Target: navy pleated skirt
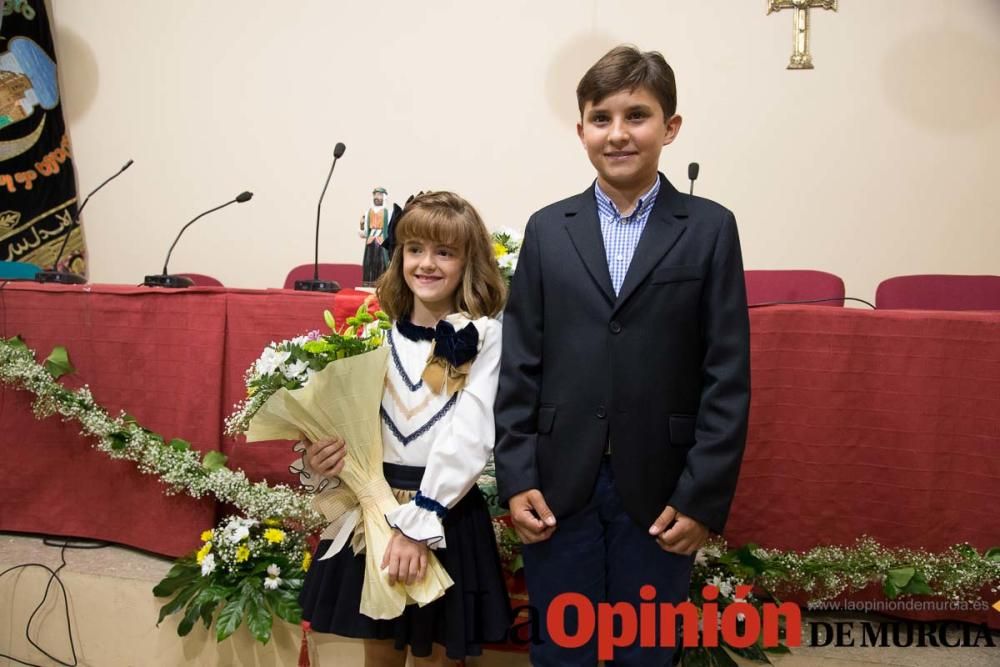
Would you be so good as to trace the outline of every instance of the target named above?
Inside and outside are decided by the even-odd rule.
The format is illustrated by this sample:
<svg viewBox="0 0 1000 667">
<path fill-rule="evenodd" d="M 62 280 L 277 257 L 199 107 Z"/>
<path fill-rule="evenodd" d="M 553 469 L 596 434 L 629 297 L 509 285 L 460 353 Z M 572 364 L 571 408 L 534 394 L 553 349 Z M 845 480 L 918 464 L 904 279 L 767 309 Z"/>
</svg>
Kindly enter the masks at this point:
<svg viewBox="0 0 1000 667">
<path fill-rule="evenodd" d="M 312 630 L 354 638 L 393 640 L 397 649 L 409 648 L 414 657 L 429 656 L 435 643 L 444 646 L 449 659 L 458 660 L 482 654 L 482 643 L 495 642 L 505 637 L 511 622 L 511 609 L 503 577 L 493 529 L 486 502 L 476 486 L 448 512 L 443 522 L 447 548 L 433 551 L 454 582 L 441 598 L 424 606 L 408 605 L 400 617 L 389 620 L 375 620 L 361 614 L 359 608 L 365 569 L 365 554 L 355 555 L 349 542 L 337 555 L 323 561 L 314 559 L 306 577 L 300 597 L 304 619 L 310 622 Z M 385 463 L 384 468 L 387 481 L 393 489 L 418 490 L 424 469 Z M 317 554 L 324 554 L 331 540 L 324 540 L 318 545 Z"/>
</svg>

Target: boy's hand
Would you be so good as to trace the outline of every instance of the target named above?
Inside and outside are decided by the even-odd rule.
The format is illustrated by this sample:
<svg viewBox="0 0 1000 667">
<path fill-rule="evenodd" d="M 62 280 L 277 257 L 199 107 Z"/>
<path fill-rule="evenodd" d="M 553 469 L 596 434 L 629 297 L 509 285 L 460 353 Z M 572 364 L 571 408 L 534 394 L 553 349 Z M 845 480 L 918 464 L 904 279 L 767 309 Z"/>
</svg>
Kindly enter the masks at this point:
<svg viewBox="0 0 1000 667">
<path fill-rule="evenodd" d="M 682 555 L 692 555 L 706 543 L 709 533 L 708 528 L 694 519 L 682 514 L 672 507 L 668 505 L 649 529 L 649 534 L 655 537 L 660 548 L 666 551 Z"/>
<path fill-rule="evenodd" d="M 547 505 L 541 492 L 535 488 L 520 493 L 510 498 L 509 503 L 510 513 L 514 529 L 523 544 L 529 544 L 543 541 L 549 538 L 555 530 L 556 524 L 556 519 Z"/>
<path fill-rule="evenodd" d="M 342 438 L 335 438 L 319 441 L 315 443 L 304 441 L 306 462 L 311 469 L 324 478 L 330 480 L 339 476 L 343 469 L 346 459 L 346 443 Z"/>
<path fill-rule="evenodd" d="M 381 567 L 387 571 L 390 584 L 403 583 L 410 585 L 422 580 L 426 573 L 429 548 L 423 543 L 412 540 L 405 536 L 397 529 L 393 529 L 390 540 L 383 557 Z"/>
</svg>

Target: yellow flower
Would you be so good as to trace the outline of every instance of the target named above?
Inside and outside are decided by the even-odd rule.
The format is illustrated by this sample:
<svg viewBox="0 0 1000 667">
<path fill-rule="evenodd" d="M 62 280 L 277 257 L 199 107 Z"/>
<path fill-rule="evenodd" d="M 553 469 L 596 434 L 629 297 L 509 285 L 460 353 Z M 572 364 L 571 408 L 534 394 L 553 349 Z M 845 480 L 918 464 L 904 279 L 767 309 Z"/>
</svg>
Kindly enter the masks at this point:
<svg viewBox="0 0 1000 667">
<path fill-rule="evenodd" d="M 271 517 L 270 518 L 266 518 L 263 522 L 265 526 L 273 527 L 277 527 L 281 525 L 281 520 L 277 518 Z"/>
<path fill-rule="evenodd" d="M 213 537 L 213 530 L 206 530 L 201 533 L 200 537 L 201 541 L 206 542 L 210 541 Z"/>
<path fill-rule="evenodd" d="M 303 557 L 301 568 L 304 572 L 309 570 L 310 566 L 311 566 L 312 556 L 310 552 L 306 551 Z"/>
<path fill-rule="evenodd" d="M 274 544 L 283 542 L 286 536 L 284 531 L 276 528 L 267 528 L 263 534 L 264 538 L 270 543 Z"/>
<path fill-rule="evenodd" d="M 506 248 L 502 243 L 498 242 L 494 242 L 493 249 L 495 257 L 500 257 L 509 253 Z"/>
<path fill-rule="evenodd" d="M 237 548 L 235 555 L 235 562 L 240 563 L 247 561 L 249 558 L 251 553 L 249 547 L 242 545 Z"/>
<path fill-rule="evenodd" d="M 212 547 L 212 543 L 208 540 L 196 554 L 196 561 L 199 565 L 203 562 L 205 558 L 210 552 Z"/>
</svg>

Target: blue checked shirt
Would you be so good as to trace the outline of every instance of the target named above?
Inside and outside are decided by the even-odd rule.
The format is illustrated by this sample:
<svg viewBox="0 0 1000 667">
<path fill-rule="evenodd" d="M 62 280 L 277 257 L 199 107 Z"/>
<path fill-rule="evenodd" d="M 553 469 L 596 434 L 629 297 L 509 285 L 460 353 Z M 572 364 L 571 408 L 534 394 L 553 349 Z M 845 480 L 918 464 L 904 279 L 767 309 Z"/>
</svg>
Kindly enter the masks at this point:
<svg viewBox="0 0 1000 667">
<path fill-rule="evenodd" d="M 629 216 L 622 217 L 614 203 L 600 188 L 599 183 L 595 182 L 595 197 L 609 270 L 615 295 L 619 293 L 631 261 L 656 199 L 660 186 L 660 181 L 658 177 L 652 188 L 640 197 L 634 210 Z"/>
</svg>

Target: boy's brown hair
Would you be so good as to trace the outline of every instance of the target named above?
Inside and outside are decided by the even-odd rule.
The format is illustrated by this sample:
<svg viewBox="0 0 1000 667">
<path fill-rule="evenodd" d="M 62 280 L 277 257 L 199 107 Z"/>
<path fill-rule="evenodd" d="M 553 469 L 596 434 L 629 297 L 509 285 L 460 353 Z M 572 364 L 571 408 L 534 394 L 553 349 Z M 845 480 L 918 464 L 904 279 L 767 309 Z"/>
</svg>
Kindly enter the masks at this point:
<svg viewBox="0 0 1000 667">
<path fill-rule="evenodd" d="M 641 87 L 649 89 L 659 101 L 666 120 L 676 113 L 677 98 L 675 77 L 672 69 L 661 54 L 655 51 L 642 52 L 632 45 L 619 45 L 600 58 L 584 75 L 577 86 L 578 105 L 581 115 L 588 102 L 596 104 L 609 96 L 624 90 L 632 91 Z"/>
<path fill-rule="evenodd" d="M 453 247 L 465 260 L 463 276 L 455 295 L 455 309 L 474 319 L 485 316 L 495 317 L 503 307 L 506 297 L 506 285 L 495 259 L 491 237 L 477 211 L 468 201 L 451 192 L 423 192 L 407 204 L 395 228 L 395 249 L 388 268 L 378 281 L 376 291 L 380 307 L 394 320 L 411 315 L 413 307 L 413 294 L 406 284 L 403 273 L 403 256 L 407 242 L 418 239 Z"/>
</svg>

